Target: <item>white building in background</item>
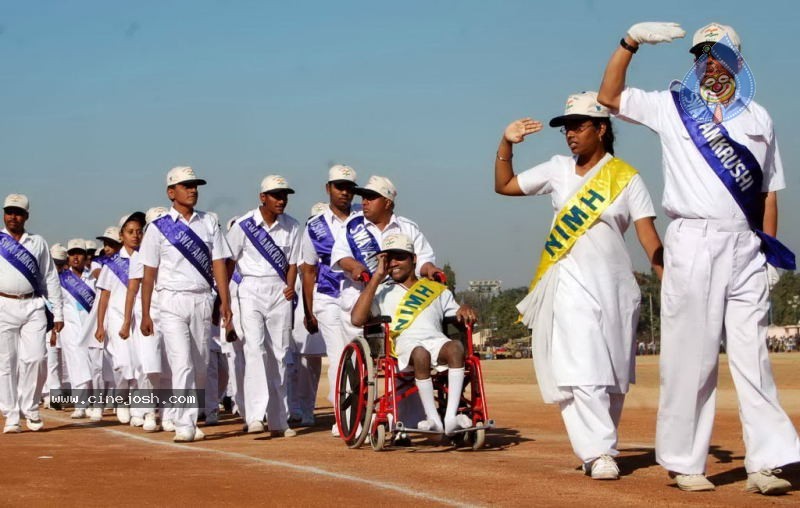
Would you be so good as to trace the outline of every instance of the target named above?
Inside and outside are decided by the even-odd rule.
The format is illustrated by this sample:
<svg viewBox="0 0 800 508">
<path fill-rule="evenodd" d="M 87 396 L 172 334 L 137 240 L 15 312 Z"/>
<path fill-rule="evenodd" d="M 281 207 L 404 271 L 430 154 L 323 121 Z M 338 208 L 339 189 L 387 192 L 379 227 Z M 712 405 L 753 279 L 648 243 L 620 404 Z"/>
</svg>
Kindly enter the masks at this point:
<svg viewBox="0 0 800 508">
<path fill-rule="evenodd" d="M 502 288 L 502 280 L 469 280 L 469 291 L 477 293 L 482 296 L 493 297 L 498 296 Z"/>
</svg>

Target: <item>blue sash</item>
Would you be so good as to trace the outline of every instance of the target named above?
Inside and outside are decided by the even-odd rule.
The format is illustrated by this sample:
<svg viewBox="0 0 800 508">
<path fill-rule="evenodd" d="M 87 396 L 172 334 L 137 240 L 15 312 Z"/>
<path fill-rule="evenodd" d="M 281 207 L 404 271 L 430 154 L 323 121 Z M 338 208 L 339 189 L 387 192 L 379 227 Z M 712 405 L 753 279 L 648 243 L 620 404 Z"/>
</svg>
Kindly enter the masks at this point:
<svg viewBox="0 0 800 508">
<path fill-rule="evenodd" d="M 111 270 L 125 287 L 127 287 L 129 280 L 129 274 L 130 258 L 124 258 L 118 253 L 113 256 L 106 259 L 104 266 Z"/>
<path fill-rule="evenodd" d="M 101 267 L 106 265 L 105 264 L 109 261 L 109 257 L 104 254 L 103 255 L 93 258 L 93 262 L 94 262 L 98 263 Z"/>
<path fill-rule="evenodd" d="M 88 312 L 92 309 L 96 294 L 87 283 L 79 277 L 75 275 L 71 269 L 64 269 L 59 276 L 61 286 Z"/>
<path fill-rule="evenodd" d="M 377 255 L 380 251 L 380 247 L 377 241 L 374 237 L 365 227 L 363 214 L 350 220 L 346 226 L 346 237 L 355 259 L 366 267 L 370 274 L 374 274 L 377 267 L 378 260 Z"/>
<path fill-rule="evenodd" d="M 40 284 L 41 275 L 39 266 L 37 261 L 33 254 L 11 236 L 5 232 L 0 232 L 0 255 L 5 259 L 17 270 L 22 274 L 31 285 L 36 296 L 42 296 L 44 293 Z"/>
<path fill-rule="evenodd" d="M 340 272 L 334 272 L 331 268 L 331 254 L 334 243 L 334 237 L 323 215 L 319 215 L 308 222 L 307 226 L 310 238 L 320 260 L 317 267 L 317 292 L 336 298 L 340 295 L 341 282 L 344 278 L 344 274 Z"/>
<path fill-rule="evenodd" d="M 286 282 L 289 265 L 288 260 L 280 247 L 276 245 L 273 239 L 265 229 L 257 225 L 253 217 L 250 217 L 238 223 L 257 251 L 266 259 L 279 275 L 284 282 Z"/>
<path fill-rule="evenodd" d="M 758 162 L 748 148 L 734 141 L 722 124 L 706 123 L 700 124 L 684 111 L 678 92 L 670 90 L 679 115 L 691 139 L 713 171 L 720 179 L 744 213 L 750 226 L 762 241 L 762 250 L 765 254 L 768 264 L 791 271 L 796 269 L 795 255 L 776 238 L 769 235 L 762 231 L 764 213 L 761 188 L 763 180 L 763 172 Z M 684 87 L 680 93 L 694 93 Z"/>
<path fill-rule="evenodd" d="M 170 242 L 203 277 L 212 289 L 214 286 L 211 253 L 203 240 L 190 228 L 179 220 L 174 220 L 171 215 L 167 214 L 153 222 L 166 239 Z"/>
<path fill-rule="evenodd" d="M 232 274 L 232 281 L 236 283 L 237 284 L 241 284 L 242 280 L 242 276 L 240 272 L 239 272 L 237 268 L 234 268 L 234 270 Z"/>
</svg>

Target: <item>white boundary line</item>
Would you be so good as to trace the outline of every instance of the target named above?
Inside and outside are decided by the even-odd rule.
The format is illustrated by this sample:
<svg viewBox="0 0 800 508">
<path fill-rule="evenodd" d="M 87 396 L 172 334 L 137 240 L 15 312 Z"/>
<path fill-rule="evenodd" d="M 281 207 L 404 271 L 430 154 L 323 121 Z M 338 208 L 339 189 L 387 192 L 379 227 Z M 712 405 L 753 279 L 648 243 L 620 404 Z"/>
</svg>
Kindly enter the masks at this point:
<svg viewBox="0 0 800 508">
<path fill-rule="evenodd" d="M 316 467 L 298 465 L 288 462 L 266 459 L 241 453 L 196 446 L 189 443 L 181 444 L 156 440 L 106 427 L 93 427 L 112 434 L 153 445 L 189 452 L 198 452 L 215 454 L 225 456 L 230 458 L 250 461 L 273 467 L 344 481 L 366 485 L 375 489 L 394 492 L 406 496 L 456 507 L 467 507 L 480 506 L 473 503 L 467 504 L 454 500 L 419 491 L 413 488 L 380 481 L 376 481 L 340 473 L 333 472 Z M 76 424 L 88 428 L 94 428 L 90 425 L 79 421 L 48 415 L 50 419 L 69 424 Z"/>
</svg>

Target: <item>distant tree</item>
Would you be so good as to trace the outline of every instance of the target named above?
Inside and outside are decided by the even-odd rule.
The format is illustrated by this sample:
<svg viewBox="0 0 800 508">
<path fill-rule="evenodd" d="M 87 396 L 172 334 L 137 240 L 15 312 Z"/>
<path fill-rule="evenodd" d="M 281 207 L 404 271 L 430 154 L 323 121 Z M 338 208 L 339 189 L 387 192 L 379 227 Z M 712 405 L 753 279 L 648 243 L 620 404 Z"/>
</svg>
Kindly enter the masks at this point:
<svg viewBox="0 0 800 508">
<path fill-rule="evenodd" d="M 445 263 L 443 270 L 445 274 L 447 281 L 447 286 L 449 290 L 455 294 L 456 290 L 456 274 L 449 263 Z"/>
<path fill-rule="evenodd" d="M 785 272 L 770 294 L 771 310 L 771 322 L 778 325 L 782 325 L 797 324 L 800 319 L 800 275 L 794 272 Z"/>
<path fill-rule="evenodd" d="M 661 283 L 655 273 L 647 273 L 635 272 L 635 276 L 641 292 L 641 303 L 636 335 L 638 340 L 646 342 L 650 342 L 651 338 L 651 333 L 656 343 L 660 343 L 660 295 Z"/>
</svg>

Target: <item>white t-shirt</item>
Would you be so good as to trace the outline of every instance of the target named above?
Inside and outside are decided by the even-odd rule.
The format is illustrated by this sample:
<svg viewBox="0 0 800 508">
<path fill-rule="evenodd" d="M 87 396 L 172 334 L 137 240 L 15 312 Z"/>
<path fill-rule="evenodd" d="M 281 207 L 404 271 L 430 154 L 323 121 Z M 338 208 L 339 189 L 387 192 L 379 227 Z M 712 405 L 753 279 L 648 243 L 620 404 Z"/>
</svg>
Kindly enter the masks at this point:
<svg viewBox="0 0 800 508">
<path fill-rule="evenodd" d="M 398 343 L 404 339 L 422 339 L 447 337 L 443 334 L 442 323 L 444 317 L 454 316 L 459 308 L 451 291 L 445 289 L 438 298 L 429 304 L 416 318 L 397 338 Z M 409 289 L 400 284 L 392 282 L 382 283 L 378 289 L 372 303 L 371 312 L 373 316 L 385 315 L 394 318 L 397 307 Z"/>
<path fill-rule="evenodd" d="M 267 226 L 259 210 L 255 209 L 249 212 L 237 220 L 235 224 L 228 233 L 227 238 L 230 247 L 233 260 L 237 262 L 238 270 L 243 277 L 269 277 L 280 278 L 279 274 L 272 266 L 260 253 L 246 235 L 239 224 L 249 218 L 253 218 L 257 227 L 263 227 L 286 257 L 289 265 L 296 265 L 299 256 L 301 231 L 299 223 L 293 218 L 285 213 L 278 216 L 273 225 Z"/>
<path fill-rule="evenodd" d="M 121 315 L 124 314 L 125 304 L 127 293 L 127 288 L 106 263 L 102 268 L 97 280 L 96 286 L 98 290 L 106 290 L 110 292 L 108 307 L 109 310 L 113 310 Z M 129 259 L 129 278 L 130 276 L 130 268 L 133 264 L 132 257 L 124 247 L 118 252 L 121 258 Z M 138 294 L 135 306 L 137 310 L 141 308 L 141 301 Z M 135 250 L 132 255 L 136 256 L 138 254 Z"/>
<path fill-rule="evenodd" d="M 724 185 L 705 160 L 691 139 L 679 116 L 670 91 L 647 92 L 634 88 L 627 88 L 622 92 L 618 117 L 627 121 L 644 125 L 659 135 L 662 147 L 662 156 L 664 176 L 664 191 L 662 204 L 667 215 L 671 218 L 745 220 L 744 214 Z M 753 101 L 738 115 L 722 123 L 734 140 L 748 148 L 759 163 L 764 174 L 762 192 L 781 190 L 785 187 L 783 168 L 771 118 L 765 109 Z"/>
</svg>

